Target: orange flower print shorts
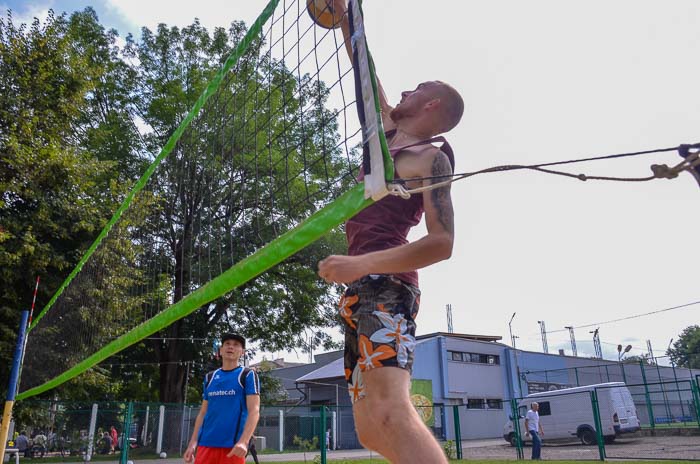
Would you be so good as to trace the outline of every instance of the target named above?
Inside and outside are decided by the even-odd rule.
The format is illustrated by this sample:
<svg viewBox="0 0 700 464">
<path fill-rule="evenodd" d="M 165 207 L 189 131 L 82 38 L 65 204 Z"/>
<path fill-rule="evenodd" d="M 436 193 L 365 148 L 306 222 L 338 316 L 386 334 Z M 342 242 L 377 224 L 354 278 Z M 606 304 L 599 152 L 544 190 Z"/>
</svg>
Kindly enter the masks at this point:
<svg viewBox="0 0 700 464">
<path fill-rule="evenodd" d="M 420 293 L 419 289 L 392 276 L 386 275 L 370 275 L 350 284 L 341 299 L 339 312 L 345 326 L 345 343 L 344 360 L 345 376 L 348 383 L 350 396 L 353 403 L 365 396 L 362 372 L 372 369 L 387 366 L 403 368 L 411 372 L 414 356 L 416 324 L 415 320 L 419 307 Z"/>
</svg>

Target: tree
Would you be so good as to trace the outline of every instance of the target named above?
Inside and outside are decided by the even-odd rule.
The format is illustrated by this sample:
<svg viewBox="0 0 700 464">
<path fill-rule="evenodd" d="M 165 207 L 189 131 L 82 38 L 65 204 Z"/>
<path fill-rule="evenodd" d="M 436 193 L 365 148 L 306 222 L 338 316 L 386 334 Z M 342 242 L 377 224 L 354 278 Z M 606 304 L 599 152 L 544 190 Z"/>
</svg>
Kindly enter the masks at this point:
<svg viewBox="0 0 700 464">
<path fill-rule="evenodd" d="M 296 77 L 279 62 L 259 57 L 263 42 L 254 42 L 239 64 L 158 169 L 152 193 L 158 200 L 142 241 L 155 245 L 147 247 L 146 266 L 164 279 L 166 306 L 177 302 L 225 270 L 314 212 L 321 203 L 313 198 L 321 181 L 338 173 L 339 164 L 332 160 L 305 168 L 301 156 L 290 155 L 290 150 L 318 154 L 324 145 L 337 146 L 337 122 L 324 107 L 325 90 L 308 76 Z M 336 324 L 332 287 L 318 278 L 313 268 L 321 257 L 345 247 L 341 234 L 335 232 L 261 276 L 246 283 L 181 320 L 175 322 L 147 345 L 160 363 L 160 401 L 183 402 L 186 368 L 181 361 L 199 359 L 224 328 L 245 334 L 249 339 L 259 341 L 263 350 L 306 346 L 302 334 L 307 328 L 316 328 L 315 345 L 331 342 L 322 328 Z M 139 77 L 139 113 L 150 129 L 145 141 L 154 151 L 163 146 L 245 31 L 243 23 L 233 22 L 228 32 L 218 27 L 211 36 L 198 22 L 181 30 L 160 25 L 155 34 L 144 28 L 140 44 L 130 44 Z M 271 184 L 273 178 L 285 178 L 285 171 L 307 173 L 288 179 L 283 198 L 274 195 L 283 186 Z M 273 171 L 269 177 L 256 176 L 259 162 L 252 157 L 256 153 L 265 153 L 266 171 Z M 270 140 L 258 136 L 258 121 L 264 121 L 277 136 Z M 296 115 L 304 108 L 310 107 L 302 125 Z"/>
<path fill-rule="evenodd" d="M 692 325 L 687 327 L 682 331 L 677 340 L 673 343 L 673 347 L 667 351 L 667 354 L 675 364 L 676 366 L 695 369 L 700 369 L 700 326 L 696 325 Z"/>
<path fill-rule="evenodd" d="M 11 12 L 0 23 L 0 193 L 0 268 L 0 382 L 5 386 L 19 322 L 19 311 L 30 307 L 35 276 L 41 276 L 37 313 L 50 298 L 75 265 L 123 197 L 141 163 L 138 134 L 132 121 L 131 97 L 133 86 L 133 75 L 120 59 L 115 45 L 116 31 L 104 31 L 93 10 L 89 8 L 68 17 L 64 14 L 57 16 L 51 11 L 43 23 L 36 19 L 30 26 L 13 24 Z"/>
<path fill-rule="evenodd" d="M 651 358 L 648 354 L 641 354 L 639 355 L 634 355 L 623 358 L 621 362 L 628 364 L 639 364 L 641 361 L 645 365 L 650 366 L 655 365 L 655 360 Z"/>
</svg>

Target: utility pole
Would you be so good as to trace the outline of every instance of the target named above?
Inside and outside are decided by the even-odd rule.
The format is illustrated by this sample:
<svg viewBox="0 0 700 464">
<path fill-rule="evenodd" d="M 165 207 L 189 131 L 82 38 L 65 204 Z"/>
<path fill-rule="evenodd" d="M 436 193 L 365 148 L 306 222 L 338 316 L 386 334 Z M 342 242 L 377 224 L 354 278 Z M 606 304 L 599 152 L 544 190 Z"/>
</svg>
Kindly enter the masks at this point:
<svg viewBox="0 0 700 464">
<path fill-rule="evenodd" d="M 447 317 L 448 333 L 453 333 L 454 331 L 453 327 L 452 310 L 451 304 L 447 304 L 446 307 Z"/>
<path fill-rule="evenodd" d="M 513 335 L 512 331 L 512 327 L 511 325 L 514 318 L 516 314 L 516 312 L 514 312 L 511 317 L 509 323 L 508 322 L 510 336 L 513 349 L 514 347 L 515 349 L 515 338 Z"/>
<path fill-rule="evenodd" d="M 596 358 L 601 359 L 603 359 L 602 352 L 599 335 L 599 328 L 597 328 L 593 331 L 588 332 L 593 334 L 593 340 Z"/>
<path fill-rule="evenodd" d="M 512 345 L 515 350 L 516 347 L 516 342 L 515 340 L 520 337 L 516 335 L 513 335 L 512 338 Z"/>
<path fill-rule="evenodd" d="M 571 345 L 572 352 L 574 357 L 577 357 L 577 350 L 574 332 L 574 327 L 572 326 L 566 326 L 565 328 L 569 330 Z"/>
<path fill-rule="evenodd" d="M 653 351 L 651 343 L 651 342 L 649 339 L 645 342 L 647 343 L 648 353 L 649 358 L 650 362 L 655 363 L 655 360 Z"/>
<path fill-rule="evenodd" d="M 546 336 L 545 322 L 543 321 L 537 321 L 540 326 L 541 335 L 543 348 L 544 353 L 549 353 L 548 348 L 548 346 Z"/>
</svg>

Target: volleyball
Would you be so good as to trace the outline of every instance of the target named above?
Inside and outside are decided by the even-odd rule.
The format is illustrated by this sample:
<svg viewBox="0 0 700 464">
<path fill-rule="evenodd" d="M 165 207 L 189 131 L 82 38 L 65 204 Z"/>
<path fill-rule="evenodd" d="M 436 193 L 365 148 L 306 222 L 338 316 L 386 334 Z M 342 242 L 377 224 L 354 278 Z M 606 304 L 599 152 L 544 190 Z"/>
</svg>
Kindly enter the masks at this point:
<svg viewBox="0 0 700 464">
<path fill-rule="evenodd" d="M 342 14 L 333 15 L 333 9 L 332 0 L 307 0 L 307 10 L 313 21 L 322 28 L 329 29 L 334 29 L 339 27 L 342 18 Z"/>
<path fill-rule="evenodd" d="M 159 455 L 160 458 L 163 459 L 167 458 L 167 454 L 165 452 L 161 452 Z"/>
</svg>

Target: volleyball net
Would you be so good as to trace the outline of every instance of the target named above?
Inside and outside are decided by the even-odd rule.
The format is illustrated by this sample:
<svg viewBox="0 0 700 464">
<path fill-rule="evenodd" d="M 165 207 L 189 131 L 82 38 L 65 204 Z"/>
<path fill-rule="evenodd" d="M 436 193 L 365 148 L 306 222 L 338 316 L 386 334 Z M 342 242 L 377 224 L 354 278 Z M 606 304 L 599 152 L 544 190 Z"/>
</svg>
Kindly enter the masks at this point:
<svg viewBox="0 0 700 464">
<path fill-rule="evenodd" d="M 30 324 L 18 400 L 34 396 L 72 379 L 109 357 L 205 306 L 225 311 L 233 302 L 229 292 L 282 262 L 344 222 L 386 192 L 385 179 L 394 175 L 380 123 L 376 81 L 362 26 L 362 11 L 357 1 L 350 2 L 349 10 L 355 67 L 350 64 L 341 28 L 323 29 L 310 18 L 307 0 L 271 0 L 203 91 L 193 108 L 186 115 L 67 279 Z M 361 167 L 366 174 L 362 183 L 356 180 Z"/>
</svg>

